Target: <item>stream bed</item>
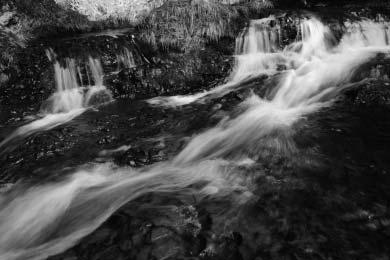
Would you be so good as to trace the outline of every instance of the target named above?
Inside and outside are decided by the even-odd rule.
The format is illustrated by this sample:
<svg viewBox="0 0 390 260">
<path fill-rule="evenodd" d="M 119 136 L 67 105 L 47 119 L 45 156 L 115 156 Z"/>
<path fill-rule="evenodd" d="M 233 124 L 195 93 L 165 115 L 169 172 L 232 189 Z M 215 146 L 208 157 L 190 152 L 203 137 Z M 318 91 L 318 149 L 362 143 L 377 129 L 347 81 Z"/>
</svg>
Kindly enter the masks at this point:
<svg viewBox="0 0 390 260">
<path fill-rule="evenodd" d="M 31 77 L 14 83 L 15 91 L 21 91 L 20 100 L 9 98 L 16 96 L 3 91 L 0 129 L 0 260 L 43 259 L 57 260 L 182 259 L 384 259 L 390 259 L 390 153 L 390 20 L 384 15 L 353 20 L 348 18 L 336 24 L 313 13 L 305 13 L 291 18 L 284 14 L 251 20 L 229 47 L 219 49 L 211 44 L 196 61 L 174 53 L 157 56 L 139 42 L 130 29 L 77 37 L 37 44 L 34 48 L 40 49 L 39 73 L 31 71 Z M 29 94 L 28 85 L 35 77 L 44 78 L 34 93 Z M 99 43 L 84 48 L 91 37 L 103 37 Z M 285 20 L 290 20 L 290 31 L 285 31 Z"/>
</svg>

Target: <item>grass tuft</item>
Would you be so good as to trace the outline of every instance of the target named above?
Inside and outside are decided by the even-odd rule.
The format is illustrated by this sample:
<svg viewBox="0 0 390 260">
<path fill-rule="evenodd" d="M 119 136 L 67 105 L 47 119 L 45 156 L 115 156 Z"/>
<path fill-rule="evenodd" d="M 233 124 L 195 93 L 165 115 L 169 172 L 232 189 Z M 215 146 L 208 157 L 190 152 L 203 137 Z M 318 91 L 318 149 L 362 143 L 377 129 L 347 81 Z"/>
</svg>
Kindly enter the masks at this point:
<svg viewBox="0 0 390 260">
<path fill-rule="evenodd" d="M 152 11 L 139 26 L 142 39 L 154 46 L 164 49 L 178 49 L 186 51 L 196 48 L 208 41 L 218 41 L 221 37 L 233 36 L 236 29 L 233 22 L 244 14 L 246 15 L 251 12 L 257 12 L 263 9 L 272 7 L 272 3 L 267 0 L 253 0 L 229 2 L 216 0 L 169 0 L 160 7 Z"/>
</svg>

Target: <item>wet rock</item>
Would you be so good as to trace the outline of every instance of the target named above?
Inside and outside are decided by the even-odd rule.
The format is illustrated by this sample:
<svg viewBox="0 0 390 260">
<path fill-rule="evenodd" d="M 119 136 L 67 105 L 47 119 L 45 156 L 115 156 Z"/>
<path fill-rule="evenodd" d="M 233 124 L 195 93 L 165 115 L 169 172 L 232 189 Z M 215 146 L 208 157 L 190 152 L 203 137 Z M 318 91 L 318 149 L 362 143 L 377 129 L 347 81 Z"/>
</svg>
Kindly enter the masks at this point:
<svg viewBox="0 0 390 260">
<path fill-rule="evenodd" d="M 125 252 L 130 251 L 133 247 L 133 241 L 132 243 L 131 239 L 123 239 L 123 240 L 119 242 L 119 246 L 121 250 Z"/>
<path fill-rule="evenodd" d="M 157 259 L 173 259 L 180 254 L 182 254 L 183 251 L 181 247 L 180 242 L 176 241 L 169 233 L 165 233 L 165 231 L 161 231 L 164 233 L 160 234 L 164 237 L 159 238 L 153 242 L 153 248 L 151 254 Z"/>
<path fill-rule="evenodd" d="M 97 254 L 90 259 L 94 260 L 122 260 L 126 259 L 125 255 L 123 254 L 118 246 L 114 246 L 110 247 Z"/>
<path fill-rule="evenodd" d="M 174 233 L 170 230 L 166 228 L 162 227 L 159 227 L 152 230 L 151 237 L 151 242 L 154 243 L 159 241 L 168 239 L 169 237 L 173 237 L 174 235 Z"/>
<path fill-rule="evenodd" d="M 200 233 L 202 227 L 199 221 L 198 217 L 198 213 L 194 206 L 190 206 L 179 207 L 179 213 L 181 217 L 182 232 L 186 234 L 189 234 L 195 237 Z"/>
<path fill-rule="evenodd" d="M 77 260 L 79 259 L 76 254 L 76 252 L 72 250 L 68 250 L 68 251 L 62 254 L 57 256 L 49 257 L 48 260 Z"/>
<path fill-rule="evenodd" d="M 131 148 L 124 153 L 119 155 L 115 157 L 115 162 L 119 164 L 120 165 L 128 165 L 134 167 L 139 167 L 163 160 L 165 155 L 163 151 L 154 149 L 146 150 L 145 150 L 141 148 Z"/>
<path fill-rule="evenodd" d="M 106 228 L 103 228 L 99 229 L 83 241 L 86 241 L 82 243 L 84 247 L 92 244 L 103 244 L 101 243 L 106 242 L 111 243 L 108 241 L 112 241 L 113 237 L 117 236 L 116 235 L 116 233 L 114 230 Z"/>
<path fill-rule="evenodd" d="M 147 246 L 143 247 L 137 255 L 136 258 L 136 260 L 149 260 L 151 255 L 151 250 L 152 250 L 150 246 Z"/>
<path fill-rule="evenodd" d="M 111 93 L 110 93 L 106 91 L 98 91 L 98 92 L 93 94 L 88 100 L 88 106 L 96 106 L 96 107 L 100 105 L 105 104 L 112 101 L 112 98 Z"/>
<path fill-rule="evenodd" d="M 66 257 L 62 260 L 78 260 L 78 257 L 74 256 L 68 256 L 70 257 Z"/>
<path fill-rule="evenodd" d="M 111 135 L 108 135 L 104 137 L 97 141 L 97 144 L 102 145 L 106 145 L 111 143 L 115 141 L 116 139 L 116 137 Z"/>
<path fill-rule="evenodd" d="M 209 249 L 204 252 L 204 255 L 209 256 L 216 256 L 218 260 L 219 259 L 234 260 L 238 260 L 243 259 L 243 257 L 239 249 L 240 244 L 241 245 L 242 241 L 242 237 L 239 233 L 235 232 L 231 233 L 231 234 L 217 238 L 215 238 L 212 245 Z"/>
<path fill-rule="evenodd" d="M 134 233 L 131 239 L 132 242 L 135 247 L 141 247 L 143 244 L 151 242 L 150 241 L 150 235 L 152 228 L 153 224 L 146 222 L 135 223 L 137 222 L 133 223 L 132 222 L 132 226 Z"/>
<path fill-rule="evenodd" d="M 10 26 L 15 23 L 14 18 L 15 20 L 16 12 L 14 11 L 4 11 L 0 16 L 0 26 L 6 27 Z"/>
<path fill-rule="evenodd" d="M 8 75 L 4 73 L 0 73 L 0 83 L 1 85 L 4 84 L 8 81 L 9 77 Z"/>
<path fill-rule="evenodd" d="M 390 82 L 377 82 L 375 83 L 369 83 L 347 93 L 347 97 L 353 100 L 353 103 L 357 105 L 374 106 L 386 106 L 390 105 Z"/>
</svg>

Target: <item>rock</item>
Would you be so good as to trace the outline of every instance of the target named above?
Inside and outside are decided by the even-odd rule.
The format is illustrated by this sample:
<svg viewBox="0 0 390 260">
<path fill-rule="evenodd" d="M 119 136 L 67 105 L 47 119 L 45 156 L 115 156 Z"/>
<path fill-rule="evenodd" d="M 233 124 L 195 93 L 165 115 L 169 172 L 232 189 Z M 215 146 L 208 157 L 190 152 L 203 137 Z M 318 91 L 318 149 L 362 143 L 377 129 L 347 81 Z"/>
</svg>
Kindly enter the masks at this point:
<svg viewBox="0 0 390 260">
<path fill-rule="evenodd" d="M 120 251 L 119 247 L 115 246 L 112 246 L 112 247 L 106 249 L 95 255 L 90 259 L 93 260 L 122 260 L 126 259 L 124 254 Z"/>
<path fill-rule="evenodd" d="M 125 240 L 127 239 L 123 240 L 119 243 L 119 246 L 121 250 L 127 252 L 125 251 L 130 251 L 133 247 L 133 242 L 129 239 Z"/>
<path fill-rule="evenodd" d="M 174 233 L 170 230 L 166 228 L 160 227 L 162 228 L 156 228 L 152 230 L 151 237 L 151 241 L 152 243 L 159 242 L 159 240 L 164 240 L 169 239 L 169 238 L 174 236 Z"/>
<path fill-rule="evenodd" d="M 99 229 L 83 240 L 83 245 L 97 244 L 101 244 L 106 241 L 111 239 L 113 235 L 113 233 L 117 233 L 116 232 L 110 229 L 106 228 L 103 228 Z"/>
<path fill-rule="evenodd" d="M 55 256 L 49 257 L 48 260 L 78 260 L 79 258 L 77 256 L 75 251 L 73 250 L 69 250 L 67 251 L 62 254 Z"/>
<path fill-rule="evenodd" d="M 222 104 L 218 103 L 216 104 L 212 107 L 213 112 L 214 111 L 217 111 L 221 109 L 222 108 Z"/>
<path fill-rule="evenodd" d="M 8 80 L 9 79 L 8 75 L 7 75 L 4 73 L 0 73 L 0 85 L 5 84 Z"/>
<path fill-rule="evenodd" d="M 135 232 L 131 239 L 135 247 L 138 247 L 147 242 L 149 242 L 150 238 L 149 238 L 152 227 L 152 224 L 148 223 L 138 223 L 137 225 L 137 229 L 133 231 Z"/>
<path fill-rule="evenodd" d="M 183 206 L 178 209 L 181 218 L 180 219 L 179 225 L 181 225 L 180 231 L 184 234 L 189 235 L 195 237 L 200 233 L 202 227 L 199 221 L 198 217 L 198 213 L 195 208 L 196 207 L 190 206 Z"/>
<path fill-rule="evenodd" d="M 79 259 L 75 256 L 71 256 L 63 258 L 63 260 L 77 260 Z"/>
<path fill-rule="evenodd" d="M 180 242 L 175 239 L 175 235 L 173 232 L 166 228 L 157 228 L 152 231 L 151 237 L 151 241 L 153 244 L 152 255 L 158 259 L 166 259 L 169 257 L 177 256 L 182 251 L 181 247 Z"/>
<path fill-rule="evenodd" d="M 6 11 L 0 15 L 0 26 L 6 27 L 7 25 L 8 27 L 13 18 L 16 14 L 15 12 L 11 11 Z"/>
<path fill-rule="evenodd" d="M 136 260 L 148 260 L 150 259 L 149 255 L 150 257 L 151 251 L 151 247 L 147 246 L 146 246 L 144 247 L 143 247 L 137 255 Z"/>
<path fill-rule="evenodd" d="M 129 165 L 133 167 L 140 167 L 152 163 L 151 158 L 152 157 L 148 151 L 138 148 L 131 148 L 124 153 L 119 155 L 115 157 L 115 162 L 121 165 Z"/>
<path fill-rule="evenodd" d="M 382 82 L 377 82 L 375 83 L 367 83 L 366 85 L 362 86 L 357 89 L 347 92 L 346 94 L 348 98 L 352 99 L 353 103 L 357 105 L 374 106 L 386 106 L 390 105 L 390 90 L 386 84 Z"/>
</svg>

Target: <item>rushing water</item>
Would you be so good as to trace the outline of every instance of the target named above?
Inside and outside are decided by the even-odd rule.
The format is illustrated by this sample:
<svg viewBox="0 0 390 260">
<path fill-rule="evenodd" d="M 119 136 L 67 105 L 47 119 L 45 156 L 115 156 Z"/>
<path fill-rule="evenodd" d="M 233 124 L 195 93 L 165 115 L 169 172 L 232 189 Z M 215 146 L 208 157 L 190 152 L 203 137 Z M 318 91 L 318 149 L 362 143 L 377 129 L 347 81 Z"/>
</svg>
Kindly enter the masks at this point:
<svg viewBox="0 0 390 260">
<path fill-rule="evenodd" d="M 235 89 L 246 80 L 263 75 L 273 75 L 284 69 L 290 76 L 284 76 L 283 82 L 288 82 L 291 75 L 299 73 L 308 78 L 313 74 L 313 80 L 318 82 L 317 84 L 322 84 L 321 80 L 325 81 L 330 80 L 326 77 L 317 79 L 315 73 L 323 70 L 315 70 L 315 66 L 322 66 L 326 72 L 333 73 L 334 64 L 346 72 L 345 78 L 340 74 L 334 77 L 342 83 L 348 81 L 350 74 L 360 65 L 367 61 L 379 52 L 387 52 L 389 27 L 387 22 L 378 22 L 366 21 L 351 23 L 346 23 L 347 31 L 338 45 L 334 45 L 335 38 L 330 29 L 314 18 L 301 21 L 298 36 L 299 40 L 281 49 L 279 33 L 280 29 L 275 18 L 271 17 L 257 20 L 251 22 L 249 28 L 238 37 L 236 48 L 236 64 L 228 83 L 206 92 L 183 96 L 159 97 L 149 100 L 149 104 L 174 107 L 197 102 L 201 102 L 208 98 L 215 98 L 226 94 Z M 338 61 L 347 63 L 338 66 Z M 319 88 L 313 88 L 314 94 Z"/>
<path fill-rule="evenodd" d="M 162 97 L 148 101 L 155 105 L 178 106 L 219 97 L 243 86 L 246 80 L 265 75 L 275 78 L 266 97 L 260 97 L 254 93 L 241 104 L 233 116 L 225 118 L 215 126 L 191 138 L 182 151 L 169 161 L 140 169 L 124 168 L 109 163 L 81 169 L 63 181 L 30 187 L 20 184 L 0 196 L 0 259 L 42 259 L 62 252 L 96 229 L 119 208 L 126 203 L 148 193 L 171 193 L 184 198 L 195 196 L 200 201 L 222 198 L 232 201 L 232 206 L 227 212 L 238 212 L 238 208 L 253 197 L 252 170 L 258 165 L 263 153 L 289 154 L 294 152 L 296 148 L 291 138 L 293 127 L 299 120 L 323 108 L 331 106 L 343 90 L 358 84 L 363 80 L 356 73 L 360 67 L 382 53 L 386 55 L 390 54 L 389 37 L 389 26 L 384 22 L 365 21 L 346 25 L 347 30 L 337 44 L 334 36 L 328 27 L 315 18 L 302 20 L 297 41 L 283 48 L 279 45 L 279 29 L 274 17 L 252 21 L 248 29 L 237 39 L 236 54 L 236 65 L 228 83 L 206 92 L 187 96 Z M 72 119 L 89 107 L 95 95 L 101 91 L 105 94 L 104 102 L 111 99 L 103 86 L 102 70 L 97 59 L 89 58 L 88 62 L 94 86 L 81 87 L 82 77 L 75 60 L 65 59 L 65 67 L 56 61 L 52 53 L 48 56 L 53 59 L 56 77 L 57 90 L 44 106 L 46 116 L 18 129 L 0 145 L 5 146 L 12 138 L 25 136 L 39 130 L 49 129 Z M 123 66 L 133 66 L 130 61 Z"/>
</svg>

